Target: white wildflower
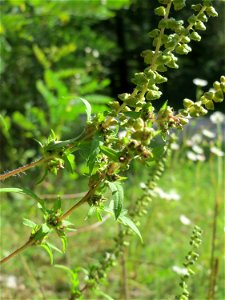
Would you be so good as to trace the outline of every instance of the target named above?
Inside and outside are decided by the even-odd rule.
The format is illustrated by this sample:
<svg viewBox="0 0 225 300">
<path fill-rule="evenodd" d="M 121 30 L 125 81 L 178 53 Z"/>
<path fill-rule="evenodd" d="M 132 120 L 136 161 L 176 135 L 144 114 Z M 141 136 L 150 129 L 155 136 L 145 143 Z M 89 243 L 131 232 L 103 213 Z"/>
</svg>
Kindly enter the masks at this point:
<svg viewBox="0 0 225 300">
<path fill-rule="evenodd" d="M 180 199 L 180 195 L 174 190 L 172 190 L 168 192 L 163 191 L 161 188 L 157 187 L 154 190 L 154 194 L 162 199 L 170 201 L 179 201 Z"/>
<path fill-rule="evenodd" d="M 140 183 L 140 188 L 145 189 L 146 188 L 146 184 L 143 182 Z"/>
<path fill-rule="evenodd" d="M 197 154 L 196 158 L 197 158 L 198 161 L 205 161 L 206 158 L 204 154 Z"/>
<path fill-rule="evenodd" d="M 187 269 L 182 267 L 176 266 L 176 265 L 172 267 L 172 270 L 176 273 L 180 275 L 186 275 L 187 273 Z"/>
<path fill-rule="evenodd" d="M 218 111 L 218 112 L 213 113 L 210 117 L 211 122 L 215 124 L 221 124 L 225 122 L 225 115 L 222 113 Z"/>
<path fill-rule="evenodd" d="M 199 154 L 203 154 L 204 153 L 203 149 L 199 146 L 197 145 L 193 145 L 192 149 L 195 153 Z"/>
<path fill-rule="evenodd" d="M 204 129 L 203 131 L 202 129 L 202 134 L 207 137 L 212 139 L 216 137 L 216 134 L 211 131 L 210 131 L 206 129 Z"/>
<path fill-rule="evenodd" d="M 205 79 L 195 78 L 193 81 L 193 82 L 196 86 L 203 87 L 208 85 L 208 81 L 204 80 Z"/>
<path fill-rule="evenodd" d="M 5 280 L 5 284 L 8 288 L 15 289 L 16 289 L 18 285 L 17 280 L 17 278 L 15 276 L 11 275 L 9 276 L 7 276 Z"/>
<path fill-rule="evenodd" d="M 171 144 L 171 149 L 174 150 L 179 150 L 179 144 L 174 142 Z"/>
<path fill-rule="evenodd" d="M 190 151 L 188 151 L 187 154 L 186 153 L 188 159 L 193 161 L 197 161 L 197 156 L 194 152 Z"/>
<path fill-rule="evenodd" d="M 224 156 L 224 152 L 222 151 L 218 148 L 214 146 L 215 147 L 211 147 L 210 149 L 211 153 L 215 154 L 215 155 L 220 157 Z"/>
<path fill-rule="evenodd" d="M 179 219 L 180 219 L 181 223 L 185 225 L 190 225 L 191 223 L 190 219 L 188 219 L 185 215 L 181 215 Z"/>
<path fill-rule="evenodd" d="M 93 57 L 98 58 L 99 56 L 99 51 L 96 49 L 95 48 L 92 52 Z"/>
<path fill-rule="evenodd" d="M 197 133 L 198 134 L 194 134 L 191 139 L 193 143 L 197 143 L 198 144 L 202 142 L 202 135 Z"/>
<path fill-rule="evenodd" d="M 92 49 L 89 47 L 87 47 L 84 49 L 86 53 L 91 53 Z"/>
</svg>

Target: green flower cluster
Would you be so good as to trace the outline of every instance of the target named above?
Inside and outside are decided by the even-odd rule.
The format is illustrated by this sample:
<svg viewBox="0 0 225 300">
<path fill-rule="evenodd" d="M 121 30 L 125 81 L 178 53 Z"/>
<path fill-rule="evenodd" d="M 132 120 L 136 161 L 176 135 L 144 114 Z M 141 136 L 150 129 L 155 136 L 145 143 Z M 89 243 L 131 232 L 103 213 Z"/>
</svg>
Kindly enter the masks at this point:
<svg viewBox="0 0 225 300">
<path fill-rule="evenodd" d="M 193 266 L 196 262 L 199 256 L 198 252 L 197 254 L 197 250 L 202 242 L 201 238 L 202 234 L 202 230 L 197 226 L 195 226 L 191 236 L 190 244 L 192 247 L 191 252 L 190 250 L 185 258 L 184 267 L 186 268 L 186 272 L 185 274 L 181 276 L 181 280 L 180 285 L 182 289 L 182 294 L 176 297 L 177 299 L 182 300 L 188 300 L 190 295 L 188 289 L 187 281 L 190 277 L 191 276 L 195 274 L 195 273 L 192 268 Z"/>
<path fill-rule="evenodd" d="M 220 83 L 219 81 L 215 81 L 213 85 L 213 89 L 207 92 L 202 95 L 199 101 L 195 102 L 191 100 L 186 98 L 183 100 L 183 104 L 185 108 L 185 109 L 180 112 L 184 116 L 198 117 L 207 114 L 208 110 L 214 110 L 214 103 L 219 103 L 223 101 L 224 100 L 225 86 L 225 76 L 221 76 L 220 79 Z"/>
</svg>

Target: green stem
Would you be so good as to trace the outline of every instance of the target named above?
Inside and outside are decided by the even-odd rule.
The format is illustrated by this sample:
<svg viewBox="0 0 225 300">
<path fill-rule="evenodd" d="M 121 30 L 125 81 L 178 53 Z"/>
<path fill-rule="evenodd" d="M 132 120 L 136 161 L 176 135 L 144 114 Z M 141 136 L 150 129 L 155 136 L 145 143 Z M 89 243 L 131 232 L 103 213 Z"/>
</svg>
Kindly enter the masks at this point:
<svg viewBox="0 0 225 300">
<path fill-rule="evenodd" d="M 94 193 L 101 181 L 101 180 L 97 182 L 85 195 L 80 201 L 75 204 L 67 211 L 60 217 L 58 221 L 61 221 L 68 217 L 73 211 L 89 200 Z"/>
</svg>

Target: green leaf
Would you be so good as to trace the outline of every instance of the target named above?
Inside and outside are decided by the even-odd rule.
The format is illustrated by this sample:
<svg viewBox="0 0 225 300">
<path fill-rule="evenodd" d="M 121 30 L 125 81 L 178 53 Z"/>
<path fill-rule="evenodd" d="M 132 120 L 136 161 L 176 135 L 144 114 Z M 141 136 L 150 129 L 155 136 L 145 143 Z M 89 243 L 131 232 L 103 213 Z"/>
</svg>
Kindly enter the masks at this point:
<svg viewBox="0 0 225 300">
<path fill-rule="evenodd" d="M 87 122 L 90 122 L 91 120 L 91 106 L 89 102 L 85 99 L 84 98 L 80 98 L 81 100 L 84 104 L 86 108 L 87 120 Z"/>
<path fill-rule="evenodd" d="M 52 249 L 56 251 L 61 254 L 62 254 L 62 252 L 59 248 L 52 244 L 48 242 L 46 243 L 44 244 L 46 244 Z"/>
<path fill-rule="evenodd" d="M 17 193 L 21 193 L 27 195 L 36 200 L 39 202 L 43 202 L 44 201 L 40 198 L 34 193 L 30 190 L 25 188 L 0 188 L 0 193 L 10 193 L 8 192 Z"/>
<path fill-rule="evenodd" d="M 32 228 L 36 226 L 38 224 L 35 223 L 31 220 L 24 218 L 23 219 L 23 223 L 24 225 Z"/>
<path fill-rule="evenodd" d="M 131 118 L 136 119 L 140 117 L 141 113 L 142 112 L 127 111 L 129 112 L 124 112 L 124 116 L 125 115 Z"/>
<path fill-rule="evenodd" d="M 74 171 L 74 163 L 73 165 L 74 156 L 75 155 L 71 154 L 66 155 L 66 154 L 62 156 L 63 161 L 64 159 L 64 164 L 67 171 L 71 173 L 75 172 Z"/>
<path fill-rule="evenodd" d="M 54 203 L 54 211 L 60 210 L 61 208 L 61 199 L 59 196 L 56 201 Z"/>
<path fill-rule="evenodd" d="M 63 253 L 65 253 L 67 248 L 67 237 L 64 235 L 60 236 L 60 237 L 62 244 L 62 249 Z"/>
<path fill-rule="evenodd" d="M 113 161 L 118 162 L 119 160 L 119 156 L 120 158 L 121 153 L 116 151 L 112 149 L 102 145 L 103 146 L 100 146 L 101 151 Z"/>
<path fill-rule="evenodd" d="M 142 242 L 143 242 L 143 240 L 141 234 L 139 230 L 133 221 L 128 217 L 124 215 L 121 215 L 118 219 L 118 221 L 125 225 L 126 226 L 128 226 L 132 231 L 136 233 Z"/>
<path fill-rule="evenodd" d="M 40 247 L 42 247 L 45 251 L 46 249 L 46 251 L 48 254 L 50 258 L 50 264 L 52 265 L 54 260 L 53 255 L 53 253 L 51 249 L 47 243 L 43 243 L 45 244 L 41 244 Z"/>
<path fill-rule="evenodd" d="M 63 265 L 54 264 L 56 265 L 53 265 L 57 268 L 61 269 L 67 272 L 68 273 L 73 277 L 74 276 L 74 272 L 69 268 Z"/>
<path fill-rule="evenodd" d="M 119 217 L 122 210 L 123 205 L 124 193 L 122 185 L 118 182 L 108 182 L 109 187 L 112 193 L 113 205 L 113 209 L 116 220 Z"/>
</svg>

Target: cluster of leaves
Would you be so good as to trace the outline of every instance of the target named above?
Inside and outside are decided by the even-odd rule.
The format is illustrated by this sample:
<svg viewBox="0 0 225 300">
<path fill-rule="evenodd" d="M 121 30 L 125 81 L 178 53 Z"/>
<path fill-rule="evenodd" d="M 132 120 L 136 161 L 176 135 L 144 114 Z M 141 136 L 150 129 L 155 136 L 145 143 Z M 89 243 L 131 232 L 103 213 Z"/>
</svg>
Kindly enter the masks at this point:
<svg viewBox="0 0 225 300">
<path fill-rule="evenodd" d="M 167 81 L 166 77 L 161 74 L 169 68 L 178 68 L 178 55 L 188 54 L 191 50 L 189 44 L 191 40 L 199 40 L 197 31 L 203 30 L 208 17 L 217 15 L 209 0 L 203 0 L 202 4 L 191 8 L 196 12 L 189 20 L 186 27 L 183 20 L 177 20 L 168 17 L 171 9 L 178 10 L 184 7 L 186 0 L 159 0 L 161 6 L 155 9 L 155 13 L 163 18 L 159 21 L 158 28 L 151 31 L 150 35 L 153 39 L 153 46 L 155 50 L 145 50 L 142 54 L 145 62 L 148 66 L 144 71 L 135 74 L 133 80 L 135 86 L 132 93 L 119 94 L 120 101 L 115 101 L 110 104 L 111 110 L 107 112 L 99 112 L 92 116 L 91 107 L 87 100 L 81 99 L 86 108 L 87 122 L 85 129 L 79 136 L 65 141 L 60 141 L 52 134 L 45 145 L 41 144 L 46 172 L 51 171 L 55 174 L 64 167 L 69 171 L 73 171 L 72 163 L 74 152 L 82 154 L 86 162 L 89 190 L 81 200 L 73 205 L 69 210 L 63 213 L 60 200 L 57 201 L 53 209 L 47 209 L 42 200 L 35 196 L 44 217 L 44 222 L 41 226 L 27 220 L 25 225 L 32 226 L 32 231 L 29 241 L 30 245 L 41 245 L 49 254 L 52 261 L 52 248 L 57 249 L 46 240 L 48 236 L 54 229 L 62 241 L 64 252 L 66 247 L 66 239 L 65 230 L 70 228 L 71 224 L 64 220 L 76 209 L 85 202 L 91 206 L 88 215 L 96 213 L 98 220 L 102 220 L 102 213 L 113 215 L 116 221 L 126 226 L 120 233 L 112 250 L 105 255 L 99 267 L 92 267 L 89 272 L 87 286 L 91 287 L 100 281 L 105 275 L 102 269 L 106 270 L 113 265 L 113 261 L 121 252 L 126 244 L 125 237 L 132 230 L 141 237 L 137 226 L 139 217 L 147 212 L 146 208 L 151 200 L 151 192 L 163 170 L 163 166 L 165 162 L 165 156 L 171 144 L 170 134 L 172 129 L 182 129 L 189 121 L 190 117 L 198 117 L 207 113 L 207 108 L 211 108 L 209 101 L 219 102 L 223 100 L 224 88 L 224 76 L 214 84 L 215 91 L 206 93 L 196 102 L 184 99 L 184 108 L 177 113 L 168 104 L 167 100 L 157 112 L 154 106 L 154 101 L 162 97 L 159 85 Z M 131 207 L 128 214 L 125 208 L 122 181 L 126 179 L 125 175 L 133 160 L 137 160 L 149 166 L 155 166 L 155 170 L 152 175 L 144 190 L 144 196 L 136 202 L 133 208 Z M 39 59 L 44 58 L 39 49 L 35 47 Z M 47 81 L 52 77 L 50 71 Z M 51 99 L 54 108 L 55 100 Z M 77 286 L 76 276 L 73 279 Z M 129 219 L 129 212 L 133 219 Z M 39 87 L 43 86 L 40 82 Z"/>
</svg>

